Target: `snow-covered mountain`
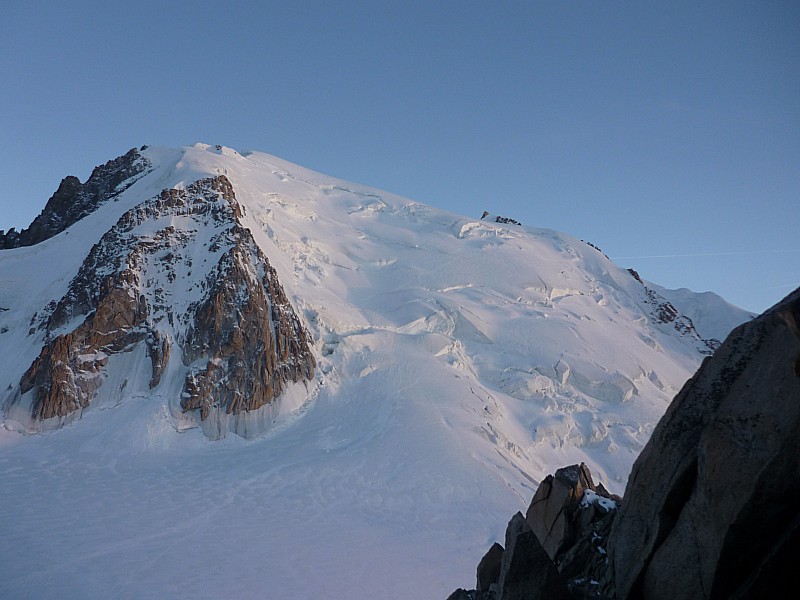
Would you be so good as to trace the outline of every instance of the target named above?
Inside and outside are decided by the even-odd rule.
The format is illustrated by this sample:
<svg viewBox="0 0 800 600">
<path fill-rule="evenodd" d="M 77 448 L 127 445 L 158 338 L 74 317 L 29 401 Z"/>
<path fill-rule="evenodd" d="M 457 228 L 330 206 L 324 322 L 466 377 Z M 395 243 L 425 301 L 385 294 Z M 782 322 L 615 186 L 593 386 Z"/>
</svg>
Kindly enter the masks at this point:
<svg viewBox="0 0 800 600">
<path fill-rule="evenodd" d="M 561 233 L 519 225 L 512 219 L 489 215 L 471 220 L 377 190 L 324 176 L 269 155 L 198 144 L 184 149 L 142 148 L 99 167 L 85 184 L 66 178 L 30 231 L 0 235 L 0 397 L 5 413 L 0 437 L 1 593 L 63 598 L 65 590 L 87 597 L 407 597 L 444 597 L 470 573 L 486 546 L 503 535 L 505 516 L 527 505 L 540 479 L 559 466 L 585 461 L 608 489 L 621 493 L 631 465 L 672 397 L 729 330 L 751 316 L 712 294 L 665 290 L 614 264 L 593 246 Z"/>
</svg>

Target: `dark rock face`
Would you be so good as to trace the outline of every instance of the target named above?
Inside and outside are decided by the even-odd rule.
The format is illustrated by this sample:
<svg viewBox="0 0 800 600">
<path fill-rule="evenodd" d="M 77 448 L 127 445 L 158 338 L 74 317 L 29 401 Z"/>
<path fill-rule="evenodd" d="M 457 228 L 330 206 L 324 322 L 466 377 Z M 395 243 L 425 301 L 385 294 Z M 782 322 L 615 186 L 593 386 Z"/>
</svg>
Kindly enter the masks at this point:
<svg viewBox="0 0 800 600">
<path fill-rule="evenodd" d="M 576 535 L 570 515 L 578 505 L 583 496 L 585 489 L 595 489 L 588 467 L 582 464 L 559 469 L 554 476 L 549 474 L 538 488 L 526 514 L 527 523 L 535 533 L 550 558 L 554 560 L 563 548 L 571 543 Z"/>
<path fill-rule="evenodd" d="M 476 595 L 475 589 L 470 591 L 459 588 L 453 592 L 450 596 L 448 596 L 447 600 L 484 600 L 484 596 L 482 594 L 479 599 Z M 485 600 L 494 600 L 492 599 L 487 599 Z"/>
<path fill-rule="evenodd" d="M 502 560 L 498 585 L 500 600 L 569 600 L 570 596 L 565 582 L 552 562 L 535 534 L 530 528 L 521 513 L 517 513 L 508 524 L 505 540 L 506 546 Z"/>
<path fill-rule="evenodd" d="M 477 568 L 477 576 L 476 591 L 489 591 L 492 585 L 498 584 L 500 577 L 502 561 L 504 550 L 500 544 L 494 543 L 480 562 Z"/>
<path fill-rule="evenodd" d="M 768 312 L 734 330 L 677 395 L 634 465 L 620 508 L 601 486 L 594 487 L 586 465 L 566 467 L 543 480 L 528 510 L 527 524 L 574 598 L 634 600 L 714 600 L 782 597 L 795 586 L 800 543 L 800 512 L 796 500 L 800 494 L 800 288 Z M 516 551 L 509 546 L 509 533 L 502 561 L 505 566 Z M 497 598 L 504 598 L 502 573 Z M 525 592 L 535 598 L 540 590 Z"/>
<path fill-rule="evenodd" d="M 610 570 L 607 577 L 619 598 L 696 598 L 771 597 L 764 590 L 790 584 L 789 564 L 797 565 L 800 513 L 794 500 L 800 491 L 800 377 L 796 369 L 800 355 L 800 289 L 760 317 L 737 328 L 674 399 L 633 468 L 622 507 L 609 540 Z"/>
<path fill-rule="evenodd" d="M 473 589 L 472 590 L 468 590 L 461 588 L 457 588 L 446 600 L 499 600 L 500 596 L 499 597 L 495 591 L 490 591 L 484 592 Z M 495 584 L 494 589 L 498 589 Z"/>
<path fill-rule="evenodd" d="M 133 351 L 143 342 L 150 361 L 149 388 L 158 387 L 177 346 L 185 379 L 179 407 L 184 411 L 198 411 L 202 422 L 213 413 L 235 415 L 270 404 L 289 384 L 312 379 L 315 365 L 306 332 L 279 283 L 277 275 L 247 230 L 240 223 L 241 212 L 230 183 L 223 175 L 198 181 L 182 190 L 169 189 L 125 213 L 90 251 L 65 295 L 40 315 L 38 326 L 46 335 L 41 353 L 21 379 L 19 389 L 9 407 L 19 415 L 21 406 L 26 406 L 33 423 L 56 419 L 56 426 L 72 419 L 93 401 L 104 380 L 104 369 L 111 355 Z M 213 437 L 224 435 L 227 430 L 217 427 L 205 432 Z M 171 224 L 179 219 L 185 224 L 179 229 Z M 190 277 L 193 269 L 206 277 Z"/>
<path fill-rule="evenodd" d="M 63 231 L 95 210 L 98 206 L 120 194 L 150 169 L 151 165 L 136 149 L 131 149 L 124 155 L 95 168 L 86 183 L 82 184 L 77 177 L 69 176 L 63 179 L 57 190 L 48 201 L 45 207 L 28 228 L 17 233 L 13 228 L 6 233 L 0 232 L 0 250 L 33 245 L 48 239 Z"/>
</svg>

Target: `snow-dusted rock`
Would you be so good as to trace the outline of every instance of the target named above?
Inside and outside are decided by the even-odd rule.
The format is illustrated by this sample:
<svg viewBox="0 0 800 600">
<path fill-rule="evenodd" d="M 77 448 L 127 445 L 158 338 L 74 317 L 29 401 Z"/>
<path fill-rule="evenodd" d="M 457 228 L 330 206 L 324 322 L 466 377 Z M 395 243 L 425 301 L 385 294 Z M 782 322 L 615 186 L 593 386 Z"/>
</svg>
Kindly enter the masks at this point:
<svg viewBox="0 0 800 600">
<path fill-rule="evenodd" d="M 571 517 L 575 509 L 579 506 L 585 490 L 595 490 L 589 469 L 582 464 L 558 469 L 554 475 L 548 475 L 539 486 L 526 513 L 526 521 L 537 536 L 549 557 L 554 560 L 563 548 L 574 541 L 576 533 Z"/>
<path fill-rule="evenodd" d="M 207 278 L 209 293 L 196 307 L 189 323 L 183 350 L 184 364 L 193 366 L 186 377 L 181 405 L 184 410 L 199 410 L 202 421 L 222 412 L 228 415 L 259 409 L 281 395 L 287 385 L 312 379 L 316 362 L 310 350 L 306 332 L 288 300 L 269 261 L 259 249 L 246 229 L 237 228 L 237 244 L 223 255 L 216 268 Z"/>
<path fill-rule="evenodd" d="M 506 531 L 506 549 L 495 543 L 479 564 L 476 590 L 463 592 L 475 598 L 599 598 L 600 579 L 605 571 L 607 562 L 605 545 L 618 508 L 619 497 L 611 497 L 603 486 L 594 484 L 589 468 L 584 463 L 558 469 L 554 475 L 548 475 L 539 486 L 529 506 L 525 518 L 518 512 L 510 521 Z M 500 563 L 497 576 L 492 568 L 496 562 Z"/>
</svg>

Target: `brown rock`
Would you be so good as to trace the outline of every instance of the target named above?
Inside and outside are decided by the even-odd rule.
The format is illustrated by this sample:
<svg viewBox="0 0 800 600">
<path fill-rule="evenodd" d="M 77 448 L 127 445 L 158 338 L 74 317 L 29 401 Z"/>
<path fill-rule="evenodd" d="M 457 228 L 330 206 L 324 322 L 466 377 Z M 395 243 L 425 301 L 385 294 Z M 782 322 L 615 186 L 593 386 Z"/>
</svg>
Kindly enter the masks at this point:
<svg viewBox="0 0 800 600">
<path fill-rule="evenodd" d="M 258 409 L 279 396 L 287 383 L 310 379 L 316 365 L 308 344 L 307 335 L 278 282 L 277 274 L 255 244 L 247 230 L 242 229 L 239 233 L 240 243 L 223 256 L 215 273 L 209 279 L 210 295 L 197 308 L 184 345 L 184 361 L 187 365 L 200 359 L 205 360 L 205 366 L 191 371 L 187 376 L 181 405 L 184 410 L 199 410 L 204 421 L 215 408 L 229 414 Z M 252 255 L 265 267 L 262 281 L 253 280 L 247 268 Z"/>
<path fill-rule="evenodd" d="M 106 281 L 96 311 L 71 333 L 58 336 L 45 346 L 20 381 L 20 390 L 23 394 L 33 389 L 35 395 L 32 407 L 32 417 L 36 420 L 43 420 L 55 417 L 65 417 L 88 406 L 102 381 L 98 374 L 107 363 L 107 354 L 121 351 L 145 338 L 146 334 L 135 329 L 145 321 L 146 307 L 136 298 L 130 296 L 124 288 L 115 287 L 110 281 Z"/>
<path fill-rule="evenodd" d="M 572 514 L 583 496 L 585 489 L 595 489 L 589 470 L 584 463 L 574 465 L 557 470 L 555 476 L 548 475 L 537 490 L 526 513 L 526 521 L 541 543 L 550 558 L 554 560 L 562 549 L 573 542 L 576 533 L 572 520 Z"/>
</svg>

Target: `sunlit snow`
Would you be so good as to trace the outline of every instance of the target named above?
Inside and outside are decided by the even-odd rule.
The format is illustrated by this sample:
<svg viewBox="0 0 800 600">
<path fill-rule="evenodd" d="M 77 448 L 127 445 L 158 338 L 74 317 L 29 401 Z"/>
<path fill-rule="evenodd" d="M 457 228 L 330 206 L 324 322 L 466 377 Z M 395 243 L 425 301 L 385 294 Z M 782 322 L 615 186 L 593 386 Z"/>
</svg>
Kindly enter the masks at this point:
<svg viewBox="0 0 800 600">
<path fill-rule="evenodd" d="M 122 213 L 169 187 L 183 187 L 200 178 L 222 174 L 231 180 L 247 226 L 278 273 L 282 286 L 313 337 L 319 369 L 312 386 L 296 385 L 281 402 L 282 410 L 264 412 L 265 433 L 246 440 L 235 435 L 210 442 L 189 417 L 179 422 L 168 408 L 183 383 L 167 371 L 158 387 L 149 391 L 150 365 L 138 351 L 112 356 L 98 400 L 67 428 L 41 435 L 25 435 L 0 427 L 0 598 L 441 598 L 473 580 L 475 564 L 494 541 L 502 541 L 507 519 L 528 504 L 541 478 L 558 468 L 583 461 L 610 491 L 621 494 L 631 465 L 670 400 L 702 360 L 701 343 L 651 319 L 642 284 L 591 246 L 560 232 L 452 214 L 368 187 L 333 179 L 266 154 L 200 145 L 179 150 L 148 148 L 143 153 L 156 167 L 118 197 L 56 237 L 36 246 L 0 251 L 0 401 L 5 401 L 42 347 L 42 332 L 29 333 L 34 313 L 63 295 L 89 250 Z M 717 337 L 749 316 L 713 296 L 658 292 L 690 307 L 698 330 Z M 185 307 L 191 299 L 173 297 L 174 304 Z"/>
</svg>

